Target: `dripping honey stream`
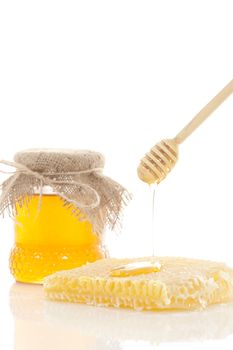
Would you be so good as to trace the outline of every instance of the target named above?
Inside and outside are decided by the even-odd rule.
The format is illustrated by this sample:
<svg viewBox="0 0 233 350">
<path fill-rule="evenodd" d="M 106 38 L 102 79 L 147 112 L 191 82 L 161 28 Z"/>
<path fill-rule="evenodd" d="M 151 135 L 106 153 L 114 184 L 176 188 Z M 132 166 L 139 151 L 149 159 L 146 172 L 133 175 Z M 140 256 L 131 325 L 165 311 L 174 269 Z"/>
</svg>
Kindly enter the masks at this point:
<svg viewBox="0 0 233 350">
<path fill-rule="evenodd" d="M 149 186 L 149 190 L 150 200 L 149 198 L 151 209 L 151 225 L 150 229 L 151 241 L 151 246 L 152 248 L 151 253 L 151 257 L 146 259 L 145 261 L 136 262 L 124 265 L 118 266 L 111 271 L 110 276 L 113 277 L 122 277 L 133 276 L 143 274 L 151 273 L 160 271 L 161 266 L 159 262 L 156 258 L 156 253 L 158 248 L 156 247 L 155 230 L 155 212 L 156 208 L 155 206 L 156 196 L 157 184 L 153 184 Z"/>
</svg>

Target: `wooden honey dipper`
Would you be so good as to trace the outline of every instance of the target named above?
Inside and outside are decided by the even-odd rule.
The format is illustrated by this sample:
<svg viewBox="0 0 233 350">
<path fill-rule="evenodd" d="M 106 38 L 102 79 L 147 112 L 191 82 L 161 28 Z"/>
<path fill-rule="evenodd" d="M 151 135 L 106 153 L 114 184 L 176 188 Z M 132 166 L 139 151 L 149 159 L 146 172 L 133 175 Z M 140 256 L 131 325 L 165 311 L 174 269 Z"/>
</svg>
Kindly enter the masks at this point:
<svg viewBox="0 0 233 350">
<path fill-rule="evenodd" d="M 143 181 L 149 184 L 155 183 L 159 184 L 167 175 L 175 165 L 178 159 L 178 146 L 189 136 L 209 117 L 211 113 L 219 107 L 233 92 L 233 79 L 200 111 L 173 139 L 165 139 L 155 145 L 142 159 L 139 165 L 137 170 L 139 178 Z"/>
</svg>

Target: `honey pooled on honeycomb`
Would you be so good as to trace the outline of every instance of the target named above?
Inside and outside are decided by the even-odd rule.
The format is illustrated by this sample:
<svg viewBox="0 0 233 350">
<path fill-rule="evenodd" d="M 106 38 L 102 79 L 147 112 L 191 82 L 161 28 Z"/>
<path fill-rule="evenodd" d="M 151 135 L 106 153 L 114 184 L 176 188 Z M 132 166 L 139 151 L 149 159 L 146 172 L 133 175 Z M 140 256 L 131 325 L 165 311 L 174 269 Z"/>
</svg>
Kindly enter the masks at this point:
<svg viewBox="0 0 233 350">
<path fill-rule="evenodd" d="M 184 258 L 166 257 L 160 257 L 158 258 L 121 259 L 103 259 L 81 267 L 67 271 L 61 271 L 47 277 L 44 282 L 44 288 L 46 297 L 50 300 L 83 303 L 95 305 L 129 308 L 140 310 L 185 310 L 202 309 L 209 305 L 228 302 L 233 300 L 233 270 L 222 263 Z M 139 274 L 132 273 L 130 276 L 120 275 L 116 277 L 112 276 L 113 272 L 119 267 L 140 262 L 152 263 L 156 259 L 160 266 L 157 271 L 151 272 L 146 271 Z"/>
<path fill-rule="evenodd" d="M 92 262 L 105 256 L 100 240 L 96 234 L 92 231 L 92 227 L 90 223 L 86 221 L 79 221 L 72 213 L 71 208 L 67 209 L 59 196 L 51 194 L 47 195 L 43 194 L 40 199 L 36 193 L 29 202 L 21 207 L 17 203 L 17 214 L 15 220 L 15 246 L 11 252 L 10 261 L 10 268 L 11 272 L 17 281 L 33 283 L 42 283 L 44 277 L 56 271 L 70 269 L 79 266 L 88 262 Z M 41 202 L 39 206 L 39 199 Z"/>
</svg>

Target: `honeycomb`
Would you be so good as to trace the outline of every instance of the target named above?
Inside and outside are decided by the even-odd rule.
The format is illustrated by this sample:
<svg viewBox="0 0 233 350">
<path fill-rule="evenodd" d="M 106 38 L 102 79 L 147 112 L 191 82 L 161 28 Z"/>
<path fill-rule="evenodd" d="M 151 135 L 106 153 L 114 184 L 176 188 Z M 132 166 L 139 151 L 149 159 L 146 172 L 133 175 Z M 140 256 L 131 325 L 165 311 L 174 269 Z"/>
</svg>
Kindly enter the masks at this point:
<svg viewBox="0 0 233 350">
<path fill-rule="evenodd" d="M 111 276 L 112 272 L 119 266 L 146 261 L 151 261 L 152 258 L 124 259 L 103 259 L 72 270 L 57 272 L 45 278 L 44 285 L 45 295 L 49 300 L 82 303 L 93 305 L 129 308 L 140 310 L 186 310 L 203 309 L 209 305 L 228 302 L 233 300 L 233 270 L 222 263 L 185 258 L 167 257 L 159 257 L 157 259 L 161 266 L 159 271 L 150 273 L 144 273 L 128 276 L 117 277 Z"/>
</svg>

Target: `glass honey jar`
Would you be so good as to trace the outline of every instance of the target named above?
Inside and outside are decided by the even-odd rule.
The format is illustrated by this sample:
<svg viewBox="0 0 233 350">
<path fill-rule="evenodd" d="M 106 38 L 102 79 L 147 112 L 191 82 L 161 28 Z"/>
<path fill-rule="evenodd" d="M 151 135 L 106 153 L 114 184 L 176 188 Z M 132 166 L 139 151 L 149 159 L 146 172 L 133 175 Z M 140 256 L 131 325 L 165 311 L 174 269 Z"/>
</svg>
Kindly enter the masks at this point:
<svg viewBox="0 0 233 350">
<path fill-rule="evenodd" d="M 16 168 L 12 174 L 2 185 L 2 191 L 0 199 L 0 212 L 6 209 L 14 216 L 15 238 L 15 243 L 10 255 L 10 270 L 16 281 L 31 283 L 42 283 L 45 277 L 57 271 L 75 268 L 87 263 L 106 257 L 107 253 L 104 244 L 104 231 L 106 226 L 112 229 L 118 226 L 120 214 L 123 206 L 129 198 L 127 191 L 118 183 L 102 174 L 104 159 L 101 153 L 90 151 L 81 151 L 36 149 L 15 153 L 14 162 L 0 161 L 0 163 Z"/>
<path fill-rule="evenodd" d="M 59 195 L 42 193 L 40 208 L 38 211 L 38 204 L 40 200 L 40 194 L 34 194 L 28 204 L 17 208 L 17 214 L 15 220 L 15 244 L 10 256 L 10 269 L 12 274 L 17 281 L 35 283 L 41 283 L 44 277 L 58 270 L 62 270 L 71 269 L 82 265 L 88 262 L 92 262 L 105 257 L 105 252 L 100 239 L 93 231 L 91 223 L 87 221 L 80 221 L 65 207 Z"/>
</svg>

